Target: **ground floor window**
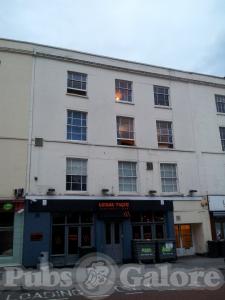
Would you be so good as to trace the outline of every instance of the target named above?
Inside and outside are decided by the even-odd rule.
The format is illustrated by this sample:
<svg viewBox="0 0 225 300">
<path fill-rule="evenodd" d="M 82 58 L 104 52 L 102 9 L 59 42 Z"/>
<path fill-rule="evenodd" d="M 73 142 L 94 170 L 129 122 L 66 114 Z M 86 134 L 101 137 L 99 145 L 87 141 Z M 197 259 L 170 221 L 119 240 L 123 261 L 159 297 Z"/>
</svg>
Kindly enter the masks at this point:
<svg viewBox="0 0 225 300">
<path fill-rule="evenodd" d="M 189 249 L 193 247 L 192 233 L 191 226 L 190 224 L 182 224 L 178 225 L 175 225 L 176 243 L 176 247 L 179 248 Z"/>
<path fill-rule="evenodd" d="M 159 239 L 163 239 L 166 237 L 165 228 L 165 214 L 162 212 L 154 212 L 148 211 L 144 213 L 135 213 L 131 214 L 131 218 L 133 235 L 133 239 L 142 239 L 146 240 Z"/>
<path fill-rule="evenodd" d="M 12 256 L 13 254 L 13 233 L 14 217 L 14 213 L 8 212 L 1 212 L 0 215 L 0 256 Z"/>
<path fill-rule="evenodd" d="M 93 215 L 90 213 L 85 213 L 81 214 L 77 213 L 71 213 L 66 215 L 59 213 L 55 213 L 52 217 L 52 255 L 77 255 L 80 247 L 92 247 L 93 225 Z"/>
<path fill-rule="evenodd" d="M 216 239 L 218 240 L 225 239 L 225 219 L 218 219 L 215 221 L 215 225 Z"/>
</svg>

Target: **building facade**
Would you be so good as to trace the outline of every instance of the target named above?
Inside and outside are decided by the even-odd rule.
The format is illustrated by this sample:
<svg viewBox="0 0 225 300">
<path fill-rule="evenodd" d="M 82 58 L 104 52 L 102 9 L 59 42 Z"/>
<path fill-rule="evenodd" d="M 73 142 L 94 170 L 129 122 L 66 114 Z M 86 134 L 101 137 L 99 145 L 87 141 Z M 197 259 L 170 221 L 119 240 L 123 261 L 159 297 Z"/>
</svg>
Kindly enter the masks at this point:
<svg viewBox="0 0 225 300">
<path fill-rule="evenodd" d="M 24 119 L 29 125 L 27 163 L 29 171 L 26 183 L 26 196 L 23 265 L 30 266 L 36 264 L 41 251 L 49 252 L 50 260 L 56 265 L 68 265 L 75 262 L 82 251 L 92 248 L 110 255 L 118 262 L 131 260 L 132 256 L 131 242 L 135 239 L 176 239 L 178 255 L 203 254 L 207 252 L 207 240 L 211 239 L 210 221 L 206 196 L 210 194 L 225 194 L 224 178 L 225 166 L 223 131 L 225 127 L 225 82 L 222 78 L 173 70 L 68 50 L 20 42 L 1 40 L 1 55 L 14 55 L 27 71 L 28 80 L 22 84 L 30 86 L 30 111 L 29 120 Z M 30 61 L 22 63 L 22 58 Z"/>
<path fill-rule="evenodd" d="M 22 263 L 23 230 L 24 216 L 24 192 L 26 188 L 27 168 L 28 141 L 29 115 L 29 107 L 31 91 L 32 57 L 24 55 L 10 52 L 5 43 L 1 41 L 0 44 L 0 120 L 0 266 L 9 265 L 18 265 Z"/>
</svg>

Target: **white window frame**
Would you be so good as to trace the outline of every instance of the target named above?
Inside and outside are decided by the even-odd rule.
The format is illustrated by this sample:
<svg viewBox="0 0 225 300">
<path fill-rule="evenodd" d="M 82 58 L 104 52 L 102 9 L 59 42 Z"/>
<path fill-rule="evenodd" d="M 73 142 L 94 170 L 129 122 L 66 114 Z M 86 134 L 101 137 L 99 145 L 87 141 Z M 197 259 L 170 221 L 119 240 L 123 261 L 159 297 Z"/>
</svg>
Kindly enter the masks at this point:
<svg viewBox="0 0 225 300">
<path fill-rule="evenodd" d="M 225 151 L 225 126 L 221 126 L 219 127 L 220 137 L 221 143 L 222 151 Z M 221 129 L 224 130 L 224 138 L 222 138 L 221 131 Z"/>
<path fill-rule="evenodd" d="M 176 162 L 160 162 L 159 165 L 159 169 L 161 185 L 161 189 L 162 193 L 168 194 L 167 193 L 173 194 L 174 193 L 179 193 L 179 188 L 178 171 L 178 166 Z M 162 177 L 161 168 L 162 165 L 174 165 L 175 167 L 176 177 Z M 170 191 L 165 191 L 165 189 L 163 183 L 163 179 L 175 179 L 176 181 L 176 190 Z"/>
<path fill-rule="evenodd" d="M 137 193 L 138 189 L 138 179 L 137 172 L 138 174 L 137 166 L 137 162 L 131 161 L 118 161 L 118 183 L 119 183 L 118 187 L 119 193 Z M 121 185 L 121 179 L 122 180 L 126 178 L 130 178 L 135 179 L 135 188 L 131 190 L 124 190 L 124 187 L 121 191 L 120 187 Z M 124 174 L 123 169 L 124 169 L 122 164 L 127 164 L 131 164 L 135 166 L 135 176 L 123 176 Z M 119 167 L 122 165 L 122 176 L 120 173 L 121 168 Z M 132 183 L 129 185 L 134 186 Z M 123 187 L 124 185 L 124 183 L 122 183 Z"/>
<path fill-rule="evenodd" d="M 128 80 L 120 79 L 115 79 L 115 98 L 116 102 L 120 103 L 124 103 L 133 104 L 133 82 Z M 127 99 L 122 99 L 122 98 L 120 99 L 117 95 L 117 90 L 121 91 L 126 90 L 131 92 L 131 101 L 128 100 L 128 96 Z M 126 83 L 131 85 L 131 86 L 130 90 L 127 86 L 127 88 L 120 87 L 120 82 L 126 82 Z M 119 85 L 119 87 L 117 87 L 117 86 L 117 81 Z M 122 95 L 123 95 L 122 91 L 121 94 Z"/>
<path fill-rule="evenodd" d="M 160 120 L 156 120 L 157 137 L 158 145 L 159 148 L 166 148 L 162 146 L 164 145 L 167 146 L 168 149 L 173 149 L 174 147 L 174 140 L 173 127 L 173 123 L 172 121 Z M 168 127 L 164 129 L 165 128 L 158 128 L 158 124 L 161 123 L 170 124 L 171 126 L 171 128 L 168 128 Z M 167 136 L 167 142 L 161 141 L 159 137 L 166 136 Z M 161 130 L 167 130 L 168 133 L 164 134 L 159 134 L 157 133 Z M 172 139 L 172 144 L 169 140 L 170 136 Z M 169 130 L 170 131 L 171 129 L 171 134 L 170 134 Z"/>
<path fill-rule="evenodd" d="M 66 116 L 67 120 L 66 131 L 66 139 L 69 141 L 74 141 L 83 143 L 87 142 L 88 136 L 88 113 L 85 111 L 74 110 L 72 109 L 67 109 Z M 75 112 L 83 114 L 87 115 L 86 116 L 86 126 L 79 126 L 68 124 L 68 113 L 71 112 Z M 76 139 L 68 138 L 68 126 L 85 128 L 86 132 L 86 139 L 82 140 L 84 139 Z M 81 119 L 82 121 L 82 118 Z"/>
<path fill-rule="evenodd" d="M 133 146 L 135 145 L 135 121 L 134 117 L 126 116 L 116 116 L 116 128 L 117 132 L 116 130 L 117 139 L 117 145 L 125 145 L 123 144 L 118 143 L 120 141 L 130 141 L 134 143 L 130 145 Z M 119 137 L 118 133 L 122 131 L 119 131 L 118 128 L 118 120 L 121 119 L 128 119 L 132 120 L 133 126 L 133 131 L 125 131 L 123 132 L 127 132 L 129 137 L 128 138 L 124 137 Z M 130 138 L 130 135 L 133 135 L 133 138 Z M 130 130 L 130 126 L 129 124 L 129 128 Z"/>
<path fill-rule="evenodd" d="M 81 192 L 85 192 L 85 194 L 88 190 L 88 159 L 83 158 L 71 157 L 66 157 L 66 192 L 71 192 L 76 193 L 76 192 L 80 193 Z M 68 175 L 71 176 L 81 176 L 79 177 L 85 176 L 86 178 L 86 190 L 82 189 L 82 177 L 81 180 L 81 189 L 79 190 L 71 189 L 67 189 L 67 177 Z M 68 174 L 68 162 L 69 160 L 72 161 L 81 161 L 86 164 L 85 169 L 85 175 L 81 174 Z M 70 181 L 70 185 L 72 185 L 72 183 L 74 182 Z"/>
<path fill-rule="evenodd" d="M 67 71 L 67 91 L 68 94 L 80 96 L 87 97 L 87 91 L 88 79 L 88 75 L 85 73 L 74 71 Z M 69 80 L 72 81 L 76 82 L 80 82 L 82 86 L 82 83 L 85 83 L 86 88 L 85 89 L 81 88 L 76 88 L 69 86 Z M 81 76 L 81 80 L 69 79 L 69 76 L 70 74 L 75 75 L 79 75 Z M 82 76 L 86 77 L 85 80 L 83 80 Z M 68 91 L 69 90 L 75 91 L 73 92 Z M 83 92 L 85 94 L 83 94 L 79 92 Z M 77 90 L 77 94 L 76 92 Z"/>
<path fill-rule="evenodd" d="M 223 95 L 215 94 L 215 100 L 217 113 L 221 114 L 225 114 L 225 100 L 225 95 Z M 220 109 L 220 108 L 223 107 L 224 109 L 223 108 L 221 112 Z"/>
<path fill-rule="evenodd" d="M 154 100 L 154 104 L 155 106 L 164 107 L 166 108 L 171 107 L 170 100 L 170 88 L 166 86 L 153 85 Z M 165 98 L 166 95 L 168 96 L 168 106 L 167 104 L 163 104 L 155 103 L 159 101 L 157 96 L 160 95 L 158 94 L 164 95 L 164 101 L 166 101 Z M 156 89 L 160 88 L 161 88 L 165 90 L 166 89 L 168 89 L 168 93 L 167 94 L 165 92 L 163 93 L 155 92 Z"/>
</svg>

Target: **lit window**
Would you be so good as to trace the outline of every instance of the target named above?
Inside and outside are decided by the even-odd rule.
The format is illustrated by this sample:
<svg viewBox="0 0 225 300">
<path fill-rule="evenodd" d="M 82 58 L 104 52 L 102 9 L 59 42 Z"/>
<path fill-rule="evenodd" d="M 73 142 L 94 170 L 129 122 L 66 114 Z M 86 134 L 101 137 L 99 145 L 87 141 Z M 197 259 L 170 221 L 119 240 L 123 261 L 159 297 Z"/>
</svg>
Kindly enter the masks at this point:
<svg viewBox="0 0 225 300">
<path fill-rule="evenodd" d="M 81 159 L 67 158 L 66 183 L 66 190 L 71 191 L 86 191 L 87 189 L 87 160 L 83 159 Z"/>
<path fill-rule="evenodd" d="M 118 166 L 119 170 L 119 191 L 122 192 L 136 192 L 137 190 L 136 183 L 137 179 L 136 170 L 136 163 L 134 162 L 119 162 Z"/>
<path fill-rule="evenodd" d="M 162 192 L 176 192 L 178 191 L 178 187 L 177 170 L 177 165 L 175 164 L 165 163 L 161 163 L 160 166 L 161 178 L 162 188 Z"/>
<path fill-rule="evenodd" d="M 219 128 L 220 132 L 221 142 L 222 146 L 222 150 L 225 151 L 225 127 L 221 127 Z"/>
<path fill-rule="evenodd" d="M 225 113 L 225 96 L 223 95 L 215 95 L 216 106 L 217 108 L 217 112 L 224 113 Z"/>
<path fill-rule="evenodd" d="M 129 117 L 117 117 L 117 144 L 120 145 L 134 145 L 134 119 Z"/>
<path fill-rule="evenodd" d="M 87 74 L 75 72 L 68 71 L 67 86 L 67 93 L 75 94 L 85 96 L 87 95 Z"/>
<path fill-rule="evenodd" d="M 154 97 L 155 105 L 165 106 L 169 106 L 169 89 L 168 87 L 158 86 L 154 86 Z"/>
<path fill-rule="evenodd" d="M 130 81 L 116 79 L 115 82 L 115 98 L 117 102 L 118 101 L 130 102 L 131 104 L 132 100 L 132 82 Z"/>
<path fill-rule="evenodd" d="M 172 126 L 172 122 L 162 121 L 156 121 L 157 129 L 158 146 L 162 148 L 173 148 L 173 143 Z"/>
<path fill-rule="evenodd" d="M 85 112 L 76 111 L 68 110 L 67 113 L 67 139 L 70 140 L 78 140 L 85 141 L 87 138 L 87 113 Z"/>
</svg>

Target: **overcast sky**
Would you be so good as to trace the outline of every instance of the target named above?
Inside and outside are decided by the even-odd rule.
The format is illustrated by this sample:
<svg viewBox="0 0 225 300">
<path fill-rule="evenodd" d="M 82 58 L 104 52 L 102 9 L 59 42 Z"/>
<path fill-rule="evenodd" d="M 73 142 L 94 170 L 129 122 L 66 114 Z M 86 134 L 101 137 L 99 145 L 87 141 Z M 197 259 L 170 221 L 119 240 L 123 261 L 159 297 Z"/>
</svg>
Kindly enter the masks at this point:
<svg viewBox="0 0 225 300">
<path fill-rule="evenodd" d="M 225 76 L 225 0 L 0 0 L 0 37 L 28 41 L 67 48 L 126 59 L 162 66 L 216 75 Z"/>
</svg>

